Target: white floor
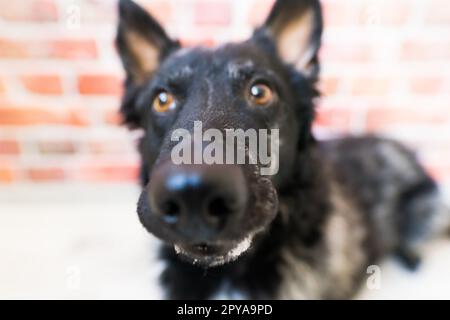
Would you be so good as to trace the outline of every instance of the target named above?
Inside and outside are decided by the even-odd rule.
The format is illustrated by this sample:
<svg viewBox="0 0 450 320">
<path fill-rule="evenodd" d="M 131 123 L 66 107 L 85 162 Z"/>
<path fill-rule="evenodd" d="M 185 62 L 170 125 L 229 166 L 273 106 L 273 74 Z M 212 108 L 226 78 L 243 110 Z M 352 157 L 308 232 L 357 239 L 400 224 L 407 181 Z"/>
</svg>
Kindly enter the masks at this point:
<svg viewBox="0 0 450 320">
<path fill-rule="evenodd" d="M 157 299 L 162 297 L 156 282 L 157 276 L 162 266 L 155 258 L 157 241 L 143 230 L 137 219 L 135 204 L 139 191 L 137 187 L 128 185 L 114 186 L 72 186 L 51 185 L 36 187 L 26 186 L 0 187 L 0 299 L 24 298 L 29 299 Z M 441 240 L 429 245 L 424 262 L 419 272 L 413 273 L 406 271 L 393 260 L 386 261 L 381 266 L 380 289 L 364 290 L 359 298 L 366 299 L 386 298 L 391 299 L 413 299 L 450 298 L 450 240 Z"/>
</svg>

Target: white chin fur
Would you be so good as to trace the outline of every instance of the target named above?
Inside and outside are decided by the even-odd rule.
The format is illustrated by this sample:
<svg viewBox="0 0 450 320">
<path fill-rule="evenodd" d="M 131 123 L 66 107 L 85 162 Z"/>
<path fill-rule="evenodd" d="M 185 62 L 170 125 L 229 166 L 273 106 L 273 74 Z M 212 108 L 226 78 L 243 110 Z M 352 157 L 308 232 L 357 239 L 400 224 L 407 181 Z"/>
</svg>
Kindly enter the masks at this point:
<svg viewBox="0 0 450 320">
<path fill-rule="evenodd" d="M 235 260 L 242 254 L 247 251 L 250 247 L 252 242 L 252 236 L 248 236 L 225 254 L 226 255 L 211 257 L 212 258 L 207 258 L 208 262 L 207 264 L 211 267 L 222 265 L 226 263 L 231 262 Z M 189 257 L 189 253 L 184 250 L 180 247 L 174 244 L 174 248 L 177 254 L 181 254 Z M 203 263 L 198 259 L 194 259 L 192 264 Z"/>
</svg>

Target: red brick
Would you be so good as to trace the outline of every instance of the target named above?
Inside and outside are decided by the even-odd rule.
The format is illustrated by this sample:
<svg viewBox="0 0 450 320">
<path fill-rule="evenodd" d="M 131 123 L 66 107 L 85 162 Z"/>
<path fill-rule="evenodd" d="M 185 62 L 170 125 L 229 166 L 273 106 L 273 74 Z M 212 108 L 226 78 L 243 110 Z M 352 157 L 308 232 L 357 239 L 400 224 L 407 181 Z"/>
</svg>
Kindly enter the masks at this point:
<svg viewBox="0 0 450 320">
<path fill-rule="evenodd" d="M 69 39 L 71 40 L 63 39 L 61 40 L 57 40 L 51 41 L 48 45 L 48 57 L 51 58 L 74 59 L 92 59 L 96 58 L 98 54 L 97 50 L 97 46 L 95 40 Z"/>
<path fill-rule="evenodd" d="M 26 177 L 31 180 L 34 181 L 38 182 L 51 181 L 60 181 L 64 180 L 66 175 L 65 174 L 64 170 L 60 168 L 48 168 L 34 167 L 36 168 L 31 168 L 26 171 Z"/>
<path fill-rule="evenodd" d="M 205 0 L 201 0 L 196 2 L 194 6 L 194 24 L 223 25 L 228 25 L 231 21 L 231 7 L 232 3 L 228 1 L 219 1 L 209 2 Z"/>
<path fill-rule="evenodd" d="M 33 41 L 33 39 L 23 40 L 18 40 L 6 38 L 0 38 L 0 58 L 22 59 L 31 57 L 35 58 L 50 59 L 93 59 L 97 57 L 97 46 L 95 40 L 91 39 L 84 40 L 82 39 L 68 39 L 46 40 Z"/>
<path fill-rule="evenodd" d="M 211 48 L 215 46 L 217 43 L 215 39 L 209 38 L 204 38 L 186 37 L 182 37 L 180 40 L 182 46 L 186 47 L 199 46 L 203 46 Z"/>
<path fill-rule="evenodd" d="M 437 125 L 447 125 L 450 121 L 450 116 L 442 110 L 434 110 L 426 108 L 419 109 L 407 108 L 375 108 L 369 110 L 367 114 L 367 128 L 370 130 L 375 130 L 388 127 L 403 125 L 416 125 L 420 124 Z"/>
<path fill-rule="evenodd" d="M 427 6 L 425 17 L 425 21 L 427 24 L 438 25 L 450 25 L 450 7 L 447 0 L 426 0 L 426 8 Z"/>
<path fill-rule="evenodd" d="M 48 21 L 56 21 L 58 17 L 58 10 L 56 6 L 55 1 L 51 0 L 30 0 L 26 1 L 2 1 L 2 9 L 0 12 L 0 17 L 6 20 L 15 21 L 37 21 L 41 22 Z"/>
<path fill-rule="evenodd" d="M 330 61 L 342 63 L 345 62 L 366 62 L 370 60 L 372 55 L 371 53 L 372 49 L 370 45 L 360 44 L 348 45 L 350 44 L 334 44 L 324 43 L 322 50 L 320 51 L 321 59 L 324 61 Z"/>
<path fill-rule="evenodd" d="M 6 92 L 6 88 L 3 80 L 1 78 L 0 81 L 0 94 L 2 94 Z"/>
<path fill-rule="evenodd" d="M 9 183 L 14 182 L 14 181 L 16 177 L 14 170 L 9 166 L 5 164 L 1 163 L 0 164 L 0 184 L 5 183 Z"/>
<path fill-rule="evenodd" d="M 387 95 L 389 88 L 389 79 L 385 78 L 360 78 L 353 81 L 352 93 L 356 95 Z"/>
<path fill-rule="evenodd" d="M 410 84 L 410 88 L 411 92 L 418 94 L 436 94 L 440 92 L 442 87 L 443 81 L 443 79 L 438 77 L 421 77 L 419 78 L 415 78 L 411 79 Z"/>
<path fill-rule="evenodd" d="M 13 58 L 11 59 L 20 58 L 25 58 L 29 55 L 27 47 L 23 42 L 18 41 L 6 38 L 0 38 L 0 58 Z"/>
<path fill-rule="evenodd" d="M 20 153 L 20 149 L 19 144 L 17 141 L 9 140 L 0 140 L 0 155 L 17 155 Z"/>
<path fill-rule="evenodd" d="M 432 41 L 411 41 L 413 40 L 405 42 L 402 46 L 401 51 L 401 58 L 409 60 L 450 60 L 450 42 L 448 41 L 430 42 Z"/>
<path fill-rule="evenodd" d="M 81 94 L 88 95 L 121 95 L 122 91 L 122 81 L 116 76 L 110 75 L 94 74 L 90 75 L 86 74 L 87 75 L 80 75 L 78 79 L 78 89 Z"/>
<path fill-rule="evenodd" d="M 274 1 L 275 0 L 254 0 L 250 6 L 249 14 L 248 21 L 249 19 L 249 24 L 254 27 L 262 25 L 267 17 L 273 5 Z"/>
<path fill-rule="evenodd" d="M 118 111 L 120 110 L 110 110 L 106 112 L 105 111 L 104 119 L 105 123 L 113 125 L 119 125 L 123 123 L 123 119 L 122 114 Z"/>
<path fill-rule="evenodd" d="M 352 10 L 352 6 L 340 1 L 335 2 L 331 1 L 322 1 L 323 12 L 324 20 L 325 25 L 328 26 L 347 25 L 351 23 L 351 19 L 350 14 Z"/>
<path fill-rule="evenodd" d="M 320 87 L 319 85 L 322 94 L 326 96 L 336 94 L 340 81 L 341 80 L 333 76 L 332 78 L 328 77 L 329 78 L 323 78 L 320 83 Z"/>
<path fill-rule="evenodd" d="M 99 164 L 85 165 L 80 168 L 76 174 L 77 178 L 84 181 L 110 181 L 137 181 L 139 169 L 138 168 L 138 163 L 135 164 Z"/>
<path fill-rule="evenodd" d="M 27 125 L 54 124 L 76 126 L 85 126 L 89 124 L 89 122 L 84 111 L 84 110 L 67 109 L 63 110 L 51 110 L 37 107 L 9 106 L 0 106 L 0 125 L 11 125 L 20 126 Z"/>
<path fill-rule="evenodd" d="M 425 166 L 428 173 L 435 179 L 439 181 L 444 181 L 449 182 L 450 180 L 450 165 L 442 164 L 431 164 L 425 163 Z"/>
<path fill-rule="evenodd" d="M 38 149 L 40 153 L 44 155 L 61 154 L 73 154 L 76 152 L 76 148 L 75 144 L 71 141 L 63 140 L 59 141 L 39 141 L 37 144 Z"/>
<path fill-rule="evenodd" d="M 156 18 L 158 22 L 163 25 L 167 25 L 168 23 L 172 22 L 173 18 L 173 10 L 172 5 L 169 1 L 165 0 L 161 0 L 159 1 L 153 1 L 145 5 L 145 9 L 148 10 L 151 15 Z"/>
<path fill-rule="evenodd" d="M 352 113 L 350 110 L 341 108 L 337 109 L 330 108 L 324 109 L 318 108 L 318 109 L 315 121 L 315 125 L 327 127 L 332 127 L 335 129 L 349 129 L 352 115 Z"/>
<path fill-rule="evenodd" d="M 21 79 L 23 84 L 27 90 L 33 93 L 41 94 L 54 95 L 59 95 L 63 93 L 62 82 L 60 77 L 56 75 L 30 75 L 28 76 L 22 76 Z"/>
<path fill-rule="evenodd" d="M 116 138 L 114 139 L 106 139 L 91 141 L 89 141 L 87 145 L 89 152 L 96 155 L 101 154 L 107 154 L 111 155 L 112 154 L 117 155 L 122 154 L 133 154 L 136 150 L 133 144 L 126 139 Z"/>
</svg>

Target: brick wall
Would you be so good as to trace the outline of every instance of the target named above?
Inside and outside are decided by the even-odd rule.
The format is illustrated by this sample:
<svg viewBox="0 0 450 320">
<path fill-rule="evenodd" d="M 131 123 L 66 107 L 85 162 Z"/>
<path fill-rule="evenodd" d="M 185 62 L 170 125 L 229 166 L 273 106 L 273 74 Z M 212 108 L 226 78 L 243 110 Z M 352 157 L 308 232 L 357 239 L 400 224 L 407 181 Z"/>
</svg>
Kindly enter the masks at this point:
<svg viewBox="0 0 450 320">
<path fill-rule="evenodd" d="M 116 16 L 115 0 L 0 0 L 0 184 L 18 182 L 65 181 L 132 181 L 136 176 L 138 161 L 133 145 L 133 135 L 117 125 L 119 119 L 117 111 L 123 75 L 113 44 Z M 322 53 L 323 70 L 321 86 L 324 96 L 320 103 L 315 129 L 320 137 L 345 133 L 378 132 L 396 137 L 416 149 L 431 173 L 441 180 L 450 181 L 450 7 L 447 0 L 324 0 L 326 28 Z M 185 44 L 201 43 L 209 45 L 228 40 L 242 39 L 249 35 L 253 26 L 261 22 L 273 0 L 143 0 L 139 2 L 149 8 L 171 33 L 180 37 Z"/>
</svg>

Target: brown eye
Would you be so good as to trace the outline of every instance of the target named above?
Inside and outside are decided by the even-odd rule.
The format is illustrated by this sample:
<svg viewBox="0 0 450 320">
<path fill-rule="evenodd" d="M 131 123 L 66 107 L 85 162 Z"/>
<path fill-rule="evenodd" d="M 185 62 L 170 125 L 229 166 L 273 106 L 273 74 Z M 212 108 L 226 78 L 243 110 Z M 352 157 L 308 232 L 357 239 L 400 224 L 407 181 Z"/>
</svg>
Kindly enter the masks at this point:
<svg viewBox="0 0 450 320">
<path fill-rule="evenodd" d="M 262 83 L 256 83 L 256 84 L 251 85 L 249 95 L 250 93 L 250 98 L 253 103 L 257 105 L 262 106 L 270 104 L 273 100 L 273 92 L 271 88 L 267 85 Z"/>
<path fill-rule="evenodd" d="M 152 106 L 155 111 L 159 113 L 161 113 L 166 112 L 175 108 L 176 106 L 175 100 L 174 96 L 166 91 L 160 91 L 156 96 L 153 101 Z"/>
</svg>

